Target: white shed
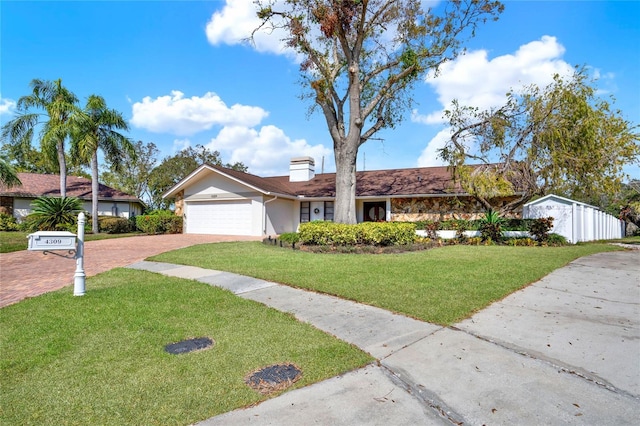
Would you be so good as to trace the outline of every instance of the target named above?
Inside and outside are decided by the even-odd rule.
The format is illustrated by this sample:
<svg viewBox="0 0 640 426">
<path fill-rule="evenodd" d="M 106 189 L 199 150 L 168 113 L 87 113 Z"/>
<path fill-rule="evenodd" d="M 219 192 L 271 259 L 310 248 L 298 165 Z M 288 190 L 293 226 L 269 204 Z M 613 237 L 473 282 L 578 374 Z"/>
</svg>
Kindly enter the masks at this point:
<svg viewBox="0 0 640 426">
<path fill-rule="evenodd" d="M 601 240 L 621 238 L 624 236 L 625 225 L 623 221 L 602 211 L 596 207 L 580 202 L 551 194 L 523 205 L 523 218 L 530 219 L 549 217 L 554 217 L 552 232 L 564 236 L 569 242 L 574 243 L 586 241 Z"/>
</svg>

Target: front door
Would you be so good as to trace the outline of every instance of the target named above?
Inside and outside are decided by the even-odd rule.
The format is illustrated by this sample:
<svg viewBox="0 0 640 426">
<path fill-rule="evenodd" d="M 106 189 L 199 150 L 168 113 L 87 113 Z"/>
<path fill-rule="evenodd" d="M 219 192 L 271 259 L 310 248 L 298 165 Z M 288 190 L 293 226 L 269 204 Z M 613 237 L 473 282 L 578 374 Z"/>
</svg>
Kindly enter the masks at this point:
<svg viewBox="0 0 640 426">
<path fill-rule="evenodd" d="M 364 214 L 364 221 L 372 221 L 377 222 L 386 220 L 386 204 L 385 200 L 380 202 L 363 202 Z"/>
</svg>

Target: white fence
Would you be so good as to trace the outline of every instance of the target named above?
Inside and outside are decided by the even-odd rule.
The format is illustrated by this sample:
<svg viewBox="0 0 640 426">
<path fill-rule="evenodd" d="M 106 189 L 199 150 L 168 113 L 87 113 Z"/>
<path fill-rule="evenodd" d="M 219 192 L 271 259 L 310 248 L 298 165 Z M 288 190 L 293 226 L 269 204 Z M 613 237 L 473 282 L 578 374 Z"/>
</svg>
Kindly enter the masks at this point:
<svg viewBox="0 0 640 426">
<path fill-rule="evenodd" d="M 625 225 L 623 221 L 598 209 L 597 207 L 551 194 L 529 203 L 523 205 L 523 218 L 535 218 L 554 217 L 552 232 L 562 235 L 571 243 L 586 241 L 601 240 L 623 238 L 625 230 Z"/>
</svg>

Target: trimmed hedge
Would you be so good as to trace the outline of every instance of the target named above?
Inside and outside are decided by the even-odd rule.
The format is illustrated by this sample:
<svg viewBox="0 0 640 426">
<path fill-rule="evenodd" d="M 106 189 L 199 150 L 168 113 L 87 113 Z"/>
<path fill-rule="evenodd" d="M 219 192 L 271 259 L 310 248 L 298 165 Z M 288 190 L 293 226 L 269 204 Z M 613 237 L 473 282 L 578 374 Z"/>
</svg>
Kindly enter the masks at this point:
<svg viewBox="0 0 640 426">
<path fill-rule="evenodd" d="M 135 223 L 129 219 L 120 217 L 107 216 L 105 217 L 99 217 L 99 228 L 100 232 L 105 232 L 109 234 L 116 234 L 127 233 L 135 231 Z"/>
<path fill-rule="evenodd" d="M 416 225 L 412 223 L 394 222 L 365 222 L 353 225 L 330 222 L 315 221 L 299 225 L 299 239 L 302 244 L 311 245 L 345 246 L 356 245 L 391 246 L 413 244 L 416 240 Z"/>
<path fill-rule="evenodd" d="M 146 215 L 136 216 L 136 225 L 139 230 L 147 234 L 173 234 L 182 233 L 183 227 L 183 218 L 175 215 L 172 211 L 156 211 Z"/>
<path fill-rule="evenodd" d="M 482 219 L 473 220 L 455 219 L 447 219 L 449 220 L 437 221 L 422 221 L 414 222 L 419 230 L 433 231 L 438 230 L 458 230 L 462 228 L 465 230 L 479 230 L 482 224 Z M 503 218 L 502 229 L 504 231 L 529 231 L 532 225 L 537 219 Z"/>
<path fill-rule="evenodd" d="M 0 213 L 0 231 L 18 231 L 20 228 L 19 224 L 18 224 L 16 219 L 12 216 L 8 214 L 4 213 Z"/>
</svg>

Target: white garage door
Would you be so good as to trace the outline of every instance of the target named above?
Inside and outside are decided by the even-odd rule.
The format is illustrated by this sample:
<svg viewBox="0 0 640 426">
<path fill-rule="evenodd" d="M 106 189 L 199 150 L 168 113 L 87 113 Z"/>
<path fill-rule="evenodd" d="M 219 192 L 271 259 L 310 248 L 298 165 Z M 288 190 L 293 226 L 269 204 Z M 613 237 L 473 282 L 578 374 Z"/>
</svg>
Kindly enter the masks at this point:
<svg viewBox="0 0 640 426">
<path fill-rule="evenodd" d="M 192 234 L 236 235 L 250 235 L 252 228 L 252 221 L 251 200 L 242 200 L 240 201 L 227 201 L 205 202 L 201 203 L 193 202 L 187 204 L 186 215 L 186 232 Z"/>
</svg>

